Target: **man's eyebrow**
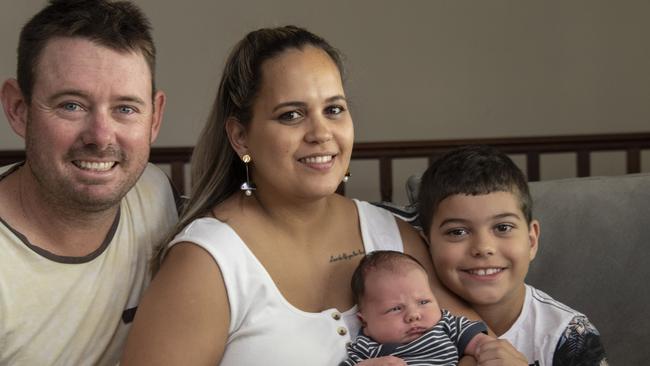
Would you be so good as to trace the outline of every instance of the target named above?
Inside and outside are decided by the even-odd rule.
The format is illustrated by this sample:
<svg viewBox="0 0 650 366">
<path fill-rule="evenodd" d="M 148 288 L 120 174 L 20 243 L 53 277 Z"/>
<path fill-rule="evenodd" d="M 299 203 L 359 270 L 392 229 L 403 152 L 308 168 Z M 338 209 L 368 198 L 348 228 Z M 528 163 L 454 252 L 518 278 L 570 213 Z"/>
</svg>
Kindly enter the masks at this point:
<svg viewBox="0 0 650 366">
<path fill-rule="evenodd" d="M 145 105 L 147 104 L 142 98 L 135 96 L 129 95 L 125 95 L 127 96 L 121 96 L 116 99 L 116 101 L 121 102 L 129 102 L 141 105 Z"/>
<path fill-rule="evenodd" d="M 85 93 L 79 90 L 73 89 L 67 89 L 58 92 L 52 95 L 48 98 L 49 101 L 53 101 L 62 97 L 69 96 L 74 96 L 84 98 L 88 98 L 88 94 Z"/>
<path fill-rule="evenodd" d="M 50 101 L 54 101 L 62 97 L 70 96 L 74 97 L 78 97 L 86 99 L 90 98 L 89 94 L 86 93 L 79 90 L 73 89 L 66 89 L 68 90 L 63 90 L 56 93 L 52 95 L 47 99 Z M 133 95 L 123 95 L 125 96 L 120 96 L 114 100 L 120 102 L 126 102 L 133 103 L 141 105 L 146 105 L 147 103 L 141 98 L 137 96 Z"/>
</svg>

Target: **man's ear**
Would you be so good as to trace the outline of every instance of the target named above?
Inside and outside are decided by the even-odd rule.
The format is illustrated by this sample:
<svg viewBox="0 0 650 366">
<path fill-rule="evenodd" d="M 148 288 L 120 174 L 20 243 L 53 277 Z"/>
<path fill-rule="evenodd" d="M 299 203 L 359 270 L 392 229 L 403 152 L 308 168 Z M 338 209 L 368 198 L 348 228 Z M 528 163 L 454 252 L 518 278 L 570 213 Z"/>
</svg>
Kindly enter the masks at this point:
<svg viewBox="0 0 650 366">
<path fill-rule="evenodd" d="M 164 108 L 166 104 L 166 97 L 165 93 L 161 91 L 157 91 L 154 96 L 153 101 L 153 105 L 151 131 L 150 143 L 153 143 L 156 139 L 159 133 L 161 125 L 164 112 Z"/>
<path fill-rule="evenodd" d="M 10 125 L 14 132 L 23 138 L 25 138 L 26 130 L 26 126 L 28 118 L 28 104 L 24 97 L 17 80 L 12 78 L 5 81 L 0 90 L 0 96 L 5 114 Z"/>
<path fill-rule="evenodd" d="M 242 123 L 238 119 L 234 117 L 230 117 L 226 120 L 225 127 L 226 131 L 230 143 L 233 148 L 238 155 L 241 156 L 248 153 L 247 137 L 247 133 L 246 129 Z"/>
<path fill-rule="evenodd" d="M 529 257 L 531 261 L 535 258 L 538 249 L 540 230 L 540 224 L 538 220 L 532 220 L 529 226 L 529 230 L 528 235 L 530 247 L 530 255 Z"/>
</svg>

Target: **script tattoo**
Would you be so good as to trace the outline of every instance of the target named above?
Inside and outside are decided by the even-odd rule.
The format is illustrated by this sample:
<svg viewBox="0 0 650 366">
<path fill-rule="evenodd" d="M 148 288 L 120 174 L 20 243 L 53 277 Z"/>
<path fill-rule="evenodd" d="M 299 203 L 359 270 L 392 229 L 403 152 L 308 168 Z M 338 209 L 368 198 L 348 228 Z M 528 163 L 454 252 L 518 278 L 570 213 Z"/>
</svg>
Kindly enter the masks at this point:
<svg viewBox="0 0 650 366">
<path fill-rule="evenodd" d="M 365 254 L 365 250 L 361 249 L 357 250 L 355 250 L 350 253 L 343 253 L 336 255 L 331 255 L 330 258 L 329 262 L 331 263 L 344 260 L 349 260 L 356 256 L 363 255 Z"/>
</svg>

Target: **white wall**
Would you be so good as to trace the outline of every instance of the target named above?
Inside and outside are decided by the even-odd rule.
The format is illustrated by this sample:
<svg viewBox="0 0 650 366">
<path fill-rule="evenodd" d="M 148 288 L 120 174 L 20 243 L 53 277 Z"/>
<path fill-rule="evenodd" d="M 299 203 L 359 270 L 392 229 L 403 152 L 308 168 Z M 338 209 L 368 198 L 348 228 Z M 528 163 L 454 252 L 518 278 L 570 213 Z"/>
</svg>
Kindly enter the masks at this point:
<svg viewBox="0 0 650 366">
<path fill-rule="evenodd" d="M 357 141 L 517 136 L 650 131 L 650 1 L 567 0 L 525 1 L 414 0 L 410 1 L 334 0 L 327 1 L 255 0 L 224 1 L 206 0 L 167 1 L 153 0 L 136 0 L 152 20 L 158 51 L 157 85 L 167 92 L 169 102 L 157 146 L 192 145 L 200 131 L 213 100 L 224 59 L 233 44 L 251 29 L 291 23 L 303 26 L 321 35 L 343 51 L 349 61 L 348 95 L 352 99 Z M 15 75 L 15 51 L 20 26 L 44 4 L 44 0 L 3 0 L 0 4 L 0 77 L 4 78 Z M 22 141 L 15 137 L 2 116 L 0 120 L 0 149 L 22 148 Z M 373 182 L 356 181 L 348 192 L 371 200 L 379 197 Z M 407 174 L 423 167 L 422 161 L 400 163 L 395 170 Z M 374 168 L 368 164 L 353 164 L 358 179 Z"/>
</svg>

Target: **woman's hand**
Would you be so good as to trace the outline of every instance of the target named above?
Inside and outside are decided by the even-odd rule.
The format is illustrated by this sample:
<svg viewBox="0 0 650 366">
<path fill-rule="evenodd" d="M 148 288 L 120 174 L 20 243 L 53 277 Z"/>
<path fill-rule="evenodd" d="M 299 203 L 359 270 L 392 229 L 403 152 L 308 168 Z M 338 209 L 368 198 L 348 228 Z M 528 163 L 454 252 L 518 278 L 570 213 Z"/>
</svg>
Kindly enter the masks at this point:
<svg viewBox="0 0 650 366">
<path fill-rule="evenodd" d="M 515 365 L 528 366 L 528 362 L 525 356 L 515 349 L 515 348 L 509 341 L 501 339 L 494 339 L 481 343 L 478 347 L 475 357 L 479 366 Z"/>
<path fill-rule="evenodd" d="M 359 366 L 405 366 L 407 365 L 404 360 L 393 356 L 385 356 L 383 357 L 364 360 L 357 364 Z"/>
</svg>

